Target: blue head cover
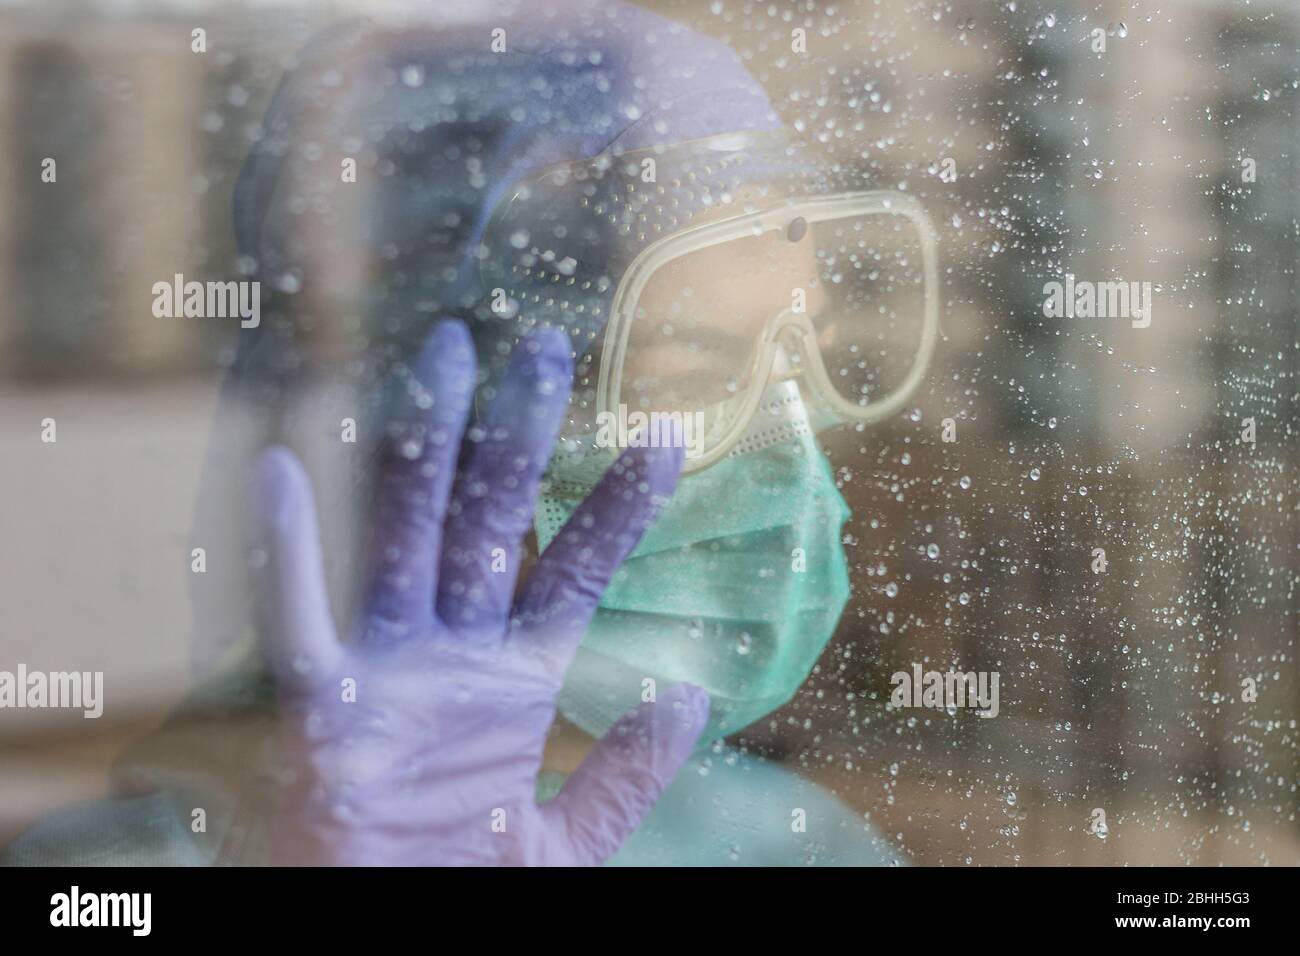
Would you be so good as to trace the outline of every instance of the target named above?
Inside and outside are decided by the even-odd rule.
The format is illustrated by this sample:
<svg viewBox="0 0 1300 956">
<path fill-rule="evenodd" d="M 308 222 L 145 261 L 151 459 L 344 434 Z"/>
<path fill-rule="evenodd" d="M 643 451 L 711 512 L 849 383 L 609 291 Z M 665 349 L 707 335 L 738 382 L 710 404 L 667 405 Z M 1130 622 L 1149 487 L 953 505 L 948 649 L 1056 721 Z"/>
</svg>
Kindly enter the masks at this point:
<svg viewBox="0 0 1300 956">
<path fill-rule="evenodd" d="M 475 257 L 488 218 L 511 186 L 550 165 L 741 131 L 769 130 L 780 126 L 765 93 L 729 47 L 633 5 L 605 0 L 561 0 L 498 18 L 486 13 L 474 26 L 393 31 L 365 23 L 346 23 L 310 44 L 274 95 L 263 124 L 263 133 L 239 178 L 234 197 L 235 232 L 241 252 L 252 260 L 266 292 L 297 293 L 320 281 L 333 259 L 369 257 L 367 272 L 403 294 L 368 303 L 370 346 L 414 325 L 422 329 L 434 315 L 470 314 L 482 298 Z M 341 179 L 338 156 L 355 159 L 362 188 Z"/>
</svg>

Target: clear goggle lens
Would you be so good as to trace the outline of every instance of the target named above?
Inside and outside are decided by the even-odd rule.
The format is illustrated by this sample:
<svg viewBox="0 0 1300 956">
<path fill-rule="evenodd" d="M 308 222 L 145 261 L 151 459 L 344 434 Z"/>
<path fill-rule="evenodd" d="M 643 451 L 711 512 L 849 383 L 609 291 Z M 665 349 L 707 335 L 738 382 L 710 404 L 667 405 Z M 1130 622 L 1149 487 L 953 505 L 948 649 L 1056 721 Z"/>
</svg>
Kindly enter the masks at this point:
<svg viewBox="0 0 1300 956">
<path fill-rule="evenodd" d="M 932 350 L 937 329 L 934 233 L 918 203 L 902 194 L 865 193 L 789 201 L 770 211 L 704 225 L 652 247 L 633 265 L 616 296 L 601 365 L 601 411 L 658 416 L 693 415 L 706 440 L 687 470 L 718 460 L 744 428 L 764 387 L 774 377 L 803 376 L 831 420 L 871 421 L 897 410 L 918 380 Z"/>
</svg>

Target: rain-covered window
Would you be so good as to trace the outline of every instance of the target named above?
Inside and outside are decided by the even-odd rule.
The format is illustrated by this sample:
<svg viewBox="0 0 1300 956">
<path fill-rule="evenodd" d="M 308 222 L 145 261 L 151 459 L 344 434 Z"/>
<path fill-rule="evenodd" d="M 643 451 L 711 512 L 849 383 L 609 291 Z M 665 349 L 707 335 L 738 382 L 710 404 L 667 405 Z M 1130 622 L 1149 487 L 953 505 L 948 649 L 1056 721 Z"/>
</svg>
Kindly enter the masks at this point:
<svg viewBox="0 0 1300 956">
<path fill-rule="evenodd" d="M 267 862 L 288 844 L 337 861 L 322 823 L 402 815 L 404 787 L 431 787 L 400 845 L 365 846 L 366 861 L 947 865 L 1297 864 L 1296 812 L 1300 302 L 1300 9 L 1290 0 L 961 0 L 447 3 L 12 0 L 0 5 L 0 745 L 0 843 L 9 862 L 113 862 L 132 845 L 154 862 Z M 623 451 L 657 462 L 676 443 L 683 476 L 638 545 L 628 502 L 592 513 L 580 505 Z M 320 566 L 265 539 L 287 512 L 265 503 L 268 446 L 284 446 L 316 504 L 305 538 Z M 604 813 L 597 790 L 616 778 L 661 795 L 646 818 L 618 816 L 604 844 L 565 830 L 546 806 Z M 635 707 L 642 749 L 577 770 Z M 602 603 L 565 638 L 550 633 L 592 587 Z M 299 764 L 336 773 L 312 791 L 282 769 Z M 528 857 L 517 828 L 546 830 L 550 856 Z M 620 491 L 658 490 L 648 463 Z M 439 455 L 461 447 L 456 487 Z M 601 579 L 592 567 L 636 546 Z"/>
</svg>

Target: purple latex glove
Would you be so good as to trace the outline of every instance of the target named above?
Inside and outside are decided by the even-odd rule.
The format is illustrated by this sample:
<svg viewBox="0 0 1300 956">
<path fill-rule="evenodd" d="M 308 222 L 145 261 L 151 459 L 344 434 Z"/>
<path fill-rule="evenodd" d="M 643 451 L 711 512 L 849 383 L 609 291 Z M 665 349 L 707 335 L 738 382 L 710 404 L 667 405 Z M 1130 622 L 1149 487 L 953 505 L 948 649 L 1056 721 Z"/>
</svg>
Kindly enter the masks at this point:
<svg viewBox="0 0 1300 956">
<path fill-rule="evenodd" d="M 530 526 L 537 488 L 567 405 L 571 375 L 567 337 L 545 330 L 517 346 L 503 383 L 456 470 L 475 380 L 473 348 L 464 325 L 448 320 L 434 330 L 415 364 L 403 411 L 388 430 L 379 489 L 374 570 L 363 612 L 346 643 L 337 640 L 327 601 L 311 486 L 298 460 L 285 448 L 268 449 L 258 463 L 256 496 L 267 556 L 259 602 L 264 648 L 280 688 L 285 760 L 279 805 L 271 826 L 274 863 L 397 865 L 478 864 L 599 864 L 617 852 L 687 759 L 707 719 L 708 697 L 700 688 L 678 684 L 625 716 L 595 747 L 554 800 L 540 806 L 534 798 L 544 745 L 566 670 L 607 583 L 673 490 L 681 464 L 681 449 L 634 449 L 621 456 L 541 559 L 514 601 L 520 543 Z"/>
</svg>

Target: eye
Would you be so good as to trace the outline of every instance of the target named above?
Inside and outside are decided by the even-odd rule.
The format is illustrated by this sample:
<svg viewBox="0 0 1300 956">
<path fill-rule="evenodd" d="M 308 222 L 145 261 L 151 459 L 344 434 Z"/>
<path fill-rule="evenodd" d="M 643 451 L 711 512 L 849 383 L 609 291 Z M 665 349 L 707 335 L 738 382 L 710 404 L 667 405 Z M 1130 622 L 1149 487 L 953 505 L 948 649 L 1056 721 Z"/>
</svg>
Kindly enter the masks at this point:
<svg viewBox="0 0 1300 956">
<path fill-rule="evenodd" d="M 791 242 L 798 242 L 806 235 L 808 228 L 807 220 L 803 217 L 797 217 L 788 224 L 786 232 L 786 238 Z"/>
</svg>

